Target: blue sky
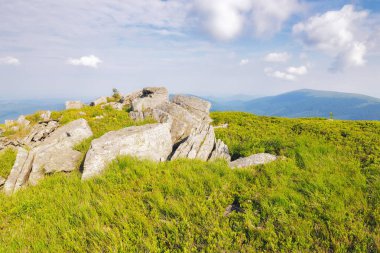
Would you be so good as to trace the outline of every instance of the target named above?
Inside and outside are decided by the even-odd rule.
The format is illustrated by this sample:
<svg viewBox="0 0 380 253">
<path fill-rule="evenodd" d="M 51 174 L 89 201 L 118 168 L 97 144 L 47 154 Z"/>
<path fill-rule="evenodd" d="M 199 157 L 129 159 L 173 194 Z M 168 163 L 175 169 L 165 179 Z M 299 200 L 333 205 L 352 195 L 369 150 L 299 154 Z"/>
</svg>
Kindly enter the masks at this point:
<svg viewBox="0 0 380 253">
<path fill-rule="evenodd" d="M 0 98 L 14 98 L 79 97 L 88 98 L 108 94 L 114 86 L 125 93 L 147 86 L 167 86 L 172 93 L 190 93 L 200 95 L 225 96 L 239 94 L 258 96 L 269 95 L 304 88 L 353 92 L 380 97 L 379 81 L 380 77 L 380 0 L 335 1 L 331 0 L 306 1 L 298 0 L 122 0 L 74 0 L 56 1 L 32 0 L 26 1 L 16 0 L 10 1 L 0 0 Z"/>
</svg>

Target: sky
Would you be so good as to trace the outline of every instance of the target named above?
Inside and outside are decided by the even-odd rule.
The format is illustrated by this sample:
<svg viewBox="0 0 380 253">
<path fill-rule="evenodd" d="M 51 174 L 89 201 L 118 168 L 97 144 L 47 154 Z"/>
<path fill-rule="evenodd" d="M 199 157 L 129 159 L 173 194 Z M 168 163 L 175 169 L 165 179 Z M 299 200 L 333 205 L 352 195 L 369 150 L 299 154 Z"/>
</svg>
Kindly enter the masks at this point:
<svg viewBox="0 0 380 253">
<path fill-rule="evenodd" d="M 110 94 L 115 87 L 124 94 L 148 86 L 166 86 L 171 93 L 182 93 L 209 96 L 220 96 L 245 95 L 258 96 L 273 95 L 302 88 L 359 93 L 380 97 L 380 0 L 360 0 L 352 1 L 330 0 L 70 0 L 58 1 L 36 0 L 0 0 L 0 98 L 14 99 L 35 98 L 88 98 Z"/>
</svg>

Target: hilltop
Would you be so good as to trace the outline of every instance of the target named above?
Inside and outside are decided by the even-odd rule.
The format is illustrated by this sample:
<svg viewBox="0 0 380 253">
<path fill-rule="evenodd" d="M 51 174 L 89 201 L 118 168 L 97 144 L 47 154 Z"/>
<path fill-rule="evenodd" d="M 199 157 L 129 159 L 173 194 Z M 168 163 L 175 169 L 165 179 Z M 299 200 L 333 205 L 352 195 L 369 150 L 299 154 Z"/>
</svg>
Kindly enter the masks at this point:
<svg viewBox="0 0 380 253">
<path fill-rule="evenodd" d="M 10 196 L 0 192 L 0 252 L 165 252 L 202 251 L 215 252 L 254 251 L 280 252 L 379 252 L 380 245 L 380 123 L 376 121 L 349 121 L 318 119 L 292 119 L 260 116 L 239 112 L 216 112 L 209 114 L 210 104 L 198 98 L 180 95 L 170 98 L 165 88 L 147 88 L 128 95 L 114 94 L 110 97 L 102 97 L 87 105 L 79 101 L 68 101 L 66 111 L 38 112 L 0 126 L 4 130 L 1 134 L 7 141 L 0 152 L 0 176 L 11 182 Z"/>
<path fill-rule="evenodd" d="M 328 118 L 331 111 L 336 119 L 357 120 L 380 120 L 380 99 L 364 95 L 338 92 L 304 89 L 273 96 L 253 99 L 248 101 L 239 100 L 225 101 L 218 99 L 211 100 L 214 106 L 211 110 L 218 111 L 239 111 L 250 112 L 258 115 L 288 117 L 292 118 L 307 117 L 317 117 Z"/>
</svg>

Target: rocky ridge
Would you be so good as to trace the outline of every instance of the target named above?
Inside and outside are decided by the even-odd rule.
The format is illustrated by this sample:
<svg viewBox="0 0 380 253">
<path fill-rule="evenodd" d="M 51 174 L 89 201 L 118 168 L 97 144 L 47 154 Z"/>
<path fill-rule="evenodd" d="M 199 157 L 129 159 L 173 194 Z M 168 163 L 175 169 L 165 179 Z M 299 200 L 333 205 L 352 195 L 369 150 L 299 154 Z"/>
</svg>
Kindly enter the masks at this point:
<svg viewBox="0 0 380 253">
<path fill-rule="evenodd" d="M 83 180 L 99 175 L 105 169 L 106 165 L 120 155 L 130 155 L 159 162 L 183 158 L 207 161 L 218 159 L 224 159 L 229 162 L 232 168 L 239 168 L 274 161 L 276 157 L 265 156 L 245 158 L 230 162 L 231 158 L 228 148 L 222 141 L 216 139 L 209 112 L 211 105 L 210 103 L 197 97 L 178 95 L 169 100 L 169 95 L 167 89 L 163 87 L 149 87 L 122 97 L 117 101 L 109 102 L 106 96 L 93 101 L 89 106 L 111 107 L 117 110 L 122 110 L 126 107 L 131 108 L 130 117 L 136 121 L 151 118 L 157 120 L 156 124 L 129 127 L 107 133 L 99 138 L 92 140 L 91 145 L 84 159 L 82 176 Z M 50 119 L 50 112 L 41 112 L 42 121 L 31 128 L 27 137 L 16 141 L 10 141 L 5 138 L 0 138 L 0 150 L 6 147 L 12 146 L 16 148 L 18 153 L 15 163 L 7 179 L 0 179 L 0 188 L 3 183 L 4 192 L 10 194 L 27 185 L 35 185 L 46 174 L 58 172 L 69 172 L 77 168 L 82 160 L 82 154 L 72 148 L 77 144 L 93 135 L 91 129 L 85 119 L 79 119 L 62 126 L 56 121 Z M 15 122 L 6 122 L 10 127 L 26 127 L 30 124 L 25 117 L 21 117 Z M 66 109 L 79 109 L 86 105 L 79 101 L 66 101 Z"/>
</svg>

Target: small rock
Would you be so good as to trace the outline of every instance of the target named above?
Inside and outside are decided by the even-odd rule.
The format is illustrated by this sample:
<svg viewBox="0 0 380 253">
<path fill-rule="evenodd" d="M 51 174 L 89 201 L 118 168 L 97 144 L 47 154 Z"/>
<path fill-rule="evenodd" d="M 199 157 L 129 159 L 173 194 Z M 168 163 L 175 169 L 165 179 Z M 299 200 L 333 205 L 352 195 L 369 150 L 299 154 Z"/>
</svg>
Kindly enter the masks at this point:
<svg viewBox="0 0 380 253">
<path fill-rule="evenodd" d="M 103 119 L 105 117 L 103 115 L 99 115 L 94 118 L 98 120 L 100 119 Z"/>
<path fill-rule="evenodd" d="M 91 106 L 96 106 L 102 104 L 107 103 L 107 97 L 103 97 L 105 96 L 101 97 L 90 103 Z"/>
<path fill-rule="evenodd" d="M 234 161 L 230 162 L 230 167 L 233 168 L 242 168 L 256 165 L 265 164 L 272 162 L 278 159 L 277 158 L 277 157 L 273 155 L 265 153 L 259 153 L 261 154 L 256 154 L 248 157 L 240 158 Z"/>
<path fill-rule="evenodd" d="M 218 126 L 214 126 L 214 129 L 223 128 L 228 128 L 229 124 L 228 126 L 228 123 L 223 124 Z"/>
<path fill-rule="evenodd" d="M 84 116 L 86 115 L 86 113 L 82 111 L 81 112 L 80 110 L 79 115 Z"/>
<path fill-rule="evenodd" d="M 50 120 L 51 118 L 51 111 L 44 111 L 40 113 L 40 116 L 43 122 L 44 120 L 45 122 Z"/>
<path fill-rule="evenodd" d="M 65 105 L 66 109 L 66 110 L 73 109 L 79 109 L 83 108 L 84 104 L 80 101 L 66 101 Z"/>
</svg>

